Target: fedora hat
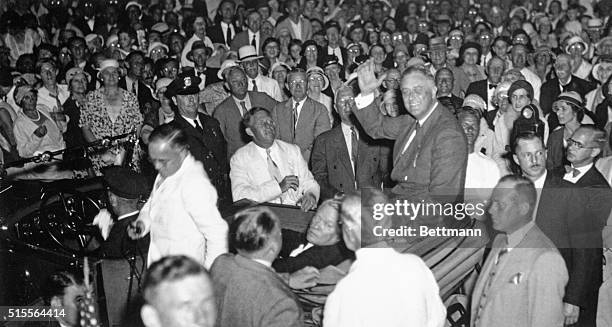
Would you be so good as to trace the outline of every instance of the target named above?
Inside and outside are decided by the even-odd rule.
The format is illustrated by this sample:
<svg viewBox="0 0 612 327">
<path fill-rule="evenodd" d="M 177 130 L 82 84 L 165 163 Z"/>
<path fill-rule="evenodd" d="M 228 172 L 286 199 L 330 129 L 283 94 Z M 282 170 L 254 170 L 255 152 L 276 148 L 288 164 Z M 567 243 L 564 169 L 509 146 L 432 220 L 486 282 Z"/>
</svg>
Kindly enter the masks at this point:
<svg viewBox="0 0 612 327">
<path fill-rule="evenodd" d="M 201 49 L 205 49 L 207 57 L 211 55 L 213 51 L 210 47 L 206 46 L 204 42 L 200 40 L 194 42 L 193 43 L 190 50 L 187 54 L 186 56 L 188 60 L 193 61 L 193 52 L 196 50 Z"/>
<path fill-rule="evenodd" d="M 247 61 L 256 60 L 263 58 L 263 56 L 259 56 L 257 55 L 257 51 L 254 46 L 250 45 L 246 45 L 239 48 L 238 53 L 238 58 L 237 62 L 239 63 Z"/>
</svg>

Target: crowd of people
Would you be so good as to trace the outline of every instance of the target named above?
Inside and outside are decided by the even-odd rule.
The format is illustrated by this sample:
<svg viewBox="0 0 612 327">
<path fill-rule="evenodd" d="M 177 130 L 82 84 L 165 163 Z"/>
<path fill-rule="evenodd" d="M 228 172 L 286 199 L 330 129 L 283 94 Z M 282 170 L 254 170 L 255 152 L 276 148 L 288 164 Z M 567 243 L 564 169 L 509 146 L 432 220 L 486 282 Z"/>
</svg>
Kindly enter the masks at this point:
<svg viewBox="0 0 612 327">
<path fill-rule="evenodd" d="M 330 326 L 442 326 L 447 317 L 435 278 L 421 258 L 385 248 L 385 240 L 369 235 L 371 221 L 361 207 L 397 199 L 419 202 L 487 202 L 487 214 L 476 218 L 492 228 L 494 239 L 473 288 L 466 294 L 472 299 L 464 319 L 476 326 L 612 326 L 612 274 L 603 257 L 612 260 L 607 222 L 612 205 L 612 19 L 612 2 L 605 0 L 377 0 L 158 0 L 9 0 L 0 2 L 0 164 L 3 181 L 76 179 L 100 176 L 106 180 L 109 206 L 95 218 L 105 240 L 102 256 L 123 259 L 127 252 L 148 253 L 141 314 L 145 326 L 170 326 L 179 321 L 202 326 L 302 326 L 303 310 L 296 297 L 317 284 L 330 284 L 328 266 L 341 272 L 318 320 L 313 310 L 311 320 Z M 304 234 L 281 229 L 283 218 L 262 206 L 239 211 L 228 224 L 221 213 L 240 200 L 285 205 L 317 211 Z M 81 285 L 79 277 L 65 272 L 51 277 L 43 299 L 61 306 Z M 430 217 L 421 224 L 440 225 L 444 217 Z M 40 155 L 65 149 L 51 161 Z M 67 317 L 61 326 L 76 324 Z M 98 142 L 121 136 L 117 142 Z M 36 156 L 38 160 L 14 164 Z"/>
</svg>

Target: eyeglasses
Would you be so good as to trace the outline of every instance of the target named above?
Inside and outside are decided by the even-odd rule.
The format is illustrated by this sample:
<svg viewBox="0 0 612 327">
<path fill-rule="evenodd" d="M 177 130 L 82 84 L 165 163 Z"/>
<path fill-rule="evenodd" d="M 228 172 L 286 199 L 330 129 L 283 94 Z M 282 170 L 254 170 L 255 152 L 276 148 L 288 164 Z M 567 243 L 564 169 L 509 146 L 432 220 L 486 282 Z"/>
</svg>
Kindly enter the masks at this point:
<svg viewBox="0 0 612 327">
<path fill-rule="evenodd" d="M 579 149 L 594 149 L 598 147 L 590 147 L 586 146 L 580 142 L 577 141 L 571 138 L 570 138 L 567 140 L 568 144 L 568 148 L 571 146 L 573 146 Z"/>
<path fill-rule="evenodd" d="M 306 81 L 304 80 L 301 80 L 297 81 L 293 81 L 289 82 L 289 85 L 293 87 L 294 86 L 304 86 L 306 85 Z"/>
</svg>

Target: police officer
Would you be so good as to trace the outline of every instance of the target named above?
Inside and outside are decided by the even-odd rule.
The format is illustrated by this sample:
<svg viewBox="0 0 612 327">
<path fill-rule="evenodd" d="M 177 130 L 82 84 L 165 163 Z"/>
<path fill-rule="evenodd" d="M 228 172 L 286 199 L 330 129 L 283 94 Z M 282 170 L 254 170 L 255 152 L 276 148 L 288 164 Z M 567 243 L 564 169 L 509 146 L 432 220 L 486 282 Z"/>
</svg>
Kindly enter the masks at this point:
<svg viewBox="0 0 612 327">
<path fill-rule="evenodd" d="M 127 168 L 116 166 L 110 166 L 104 170 L 104 182 L 107 192 L 109 208 L 101 210 L 94 220 L 94 224 L 99 226 L 105 241 L 101 247 L 103 257 L 111 259 L 122 259 L 128 256 L 135 255 L 142 255 L 147 253 L 149 241 L 147 237 L 136 241 L 131 240 L 127 235 L 126 229 L 132 222 L 138 218 L 139 212 L 139 201 L 148 195 L 150 189 L 146 178 L 143 176 Z"/>
<path fill-rule="evenodd" d="M 229 180 L 229 164 L 227 156 L 226 143 L 221 130 L 219 122 L 214 118 L 200 111 L 199 91 L 200 78 L 186 73 L 181 73 L 168 87 L 165 94 L 178 108 L 178 113 L 171 124 L 181 129 L 187 134 L 190 151 L 194 158 L 202 163 L 209 178 L 216 189 L 219 199 L 217 204 L 220 210 L 232 204 L 231 191 Z"/>
</svg>

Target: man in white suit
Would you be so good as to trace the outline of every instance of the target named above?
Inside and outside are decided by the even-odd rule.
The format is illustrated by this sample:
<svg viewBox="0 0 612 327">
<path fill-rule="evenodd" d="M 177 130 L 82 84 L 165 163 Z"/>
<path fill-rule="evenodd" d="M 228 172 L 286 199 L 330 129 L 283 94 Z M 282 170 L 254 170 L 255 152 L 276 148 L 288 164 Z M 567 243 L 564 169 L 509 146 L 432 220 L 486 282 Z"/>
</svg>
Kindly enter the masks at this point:
<svg viewBox="0 0 612 327">
<path fill-rule="evenodd" d="M 227 252 L 227 224 L 222 218 L 216 206 L 217 194 L 202 165 L 189 153 L 187 135 L 180 129 L 170 124 L 165 124 L 156 128 L 151 134 L 148 148 L 151 161 L 158 173 L 151 195 L 141 210 L 138 218 L 130 227 L 129 234 L 132 239 L 140 238 L 151 232 L 147 263 L 150 264 L 167 255 L 186 255 L 209 269 L 216 257 Z"/>
<path fill-rule="evenodd" d="M 275 122 L 266 108 L 256 107 L 247 113 L 243 119 L 247 134 L 253 138 L 251 142 L 239 149 L 230 160 L 230 176 L 232 187 L 232 195 L 235 200 L 248 199 L 259 202 L 268 202 L 301 206 L 302 210 L 309 210 L 315 207 L 320 195 L 320 187 L 309 170 L 306 162 L 302 156 L 300 148 L 296 145 L 277 140 Z"/>
<path fill-rule="evenodd" d="M 472 294 L 471 317 L 471 327 L 492 326 L 501 327 L 508 326 L 541 327 L 564 326 L 563 299 L 568 278 L 568 274 L 564 260 L 552 242 L 532 220 L 533 213 L 536 203 L 536 190 L 534 184 L 525 177 L 514 175 L 507 175 L 500 180 L 493 192 L 489 212 L 495 229 L 501 232 L 494 240 L 492 250 L 485 262 Z"/>
</svg>

